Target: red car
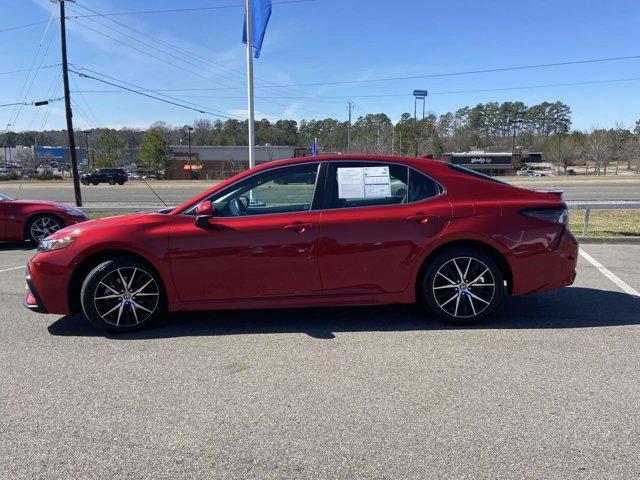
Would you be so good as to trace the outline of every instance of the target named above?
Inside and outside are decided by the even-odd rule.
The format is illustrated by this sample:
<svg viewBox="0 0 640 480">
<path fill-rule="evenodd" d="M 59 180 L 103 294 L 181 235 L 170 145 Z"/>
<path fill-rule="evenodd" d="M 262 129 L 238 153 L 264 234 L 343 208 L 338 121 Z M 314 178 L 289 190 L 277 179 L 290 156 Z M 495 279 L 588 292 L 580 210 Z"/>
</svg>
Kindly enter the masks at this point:
<svg viewBox="0 0 640 480">
<path fill-rule="evenodd" d="M 48 236 L 67 226 L 73 225 L 87 220 L 86 215 L 81 210 L 67 205 L 52 202 L 36 200 L 13 200 L 8 196 L 0 194 L 0 241 L 6 241 L 21 242 L 25 240 L 30 240 L 36 243 Z"/>
<path fill-rule="evenodd" d="M 522 295 L 570 285 L 574 279 L 579 245 L 567 226 L 567 210 L 559 192 L 537 192 L 515 187 L 449 163 L 417 158 L 348 155 L 312 157 L 273 162 L 239 174 L 171 210 L 91 221 L 64 229 L 42 241 L 38 252 L 28 264 L 26 306 L 36 311 L 60 314 L 83 312 L 91 323 L 105 331 L 123 332 L 149 325 L 166 311 L 359 305 L 420 302 L 442 319 L 457 323 L 477 322 L 495 310 L 505 294 Z M 316 179 L 308 184 L 309 174 Z"/>
</svg>

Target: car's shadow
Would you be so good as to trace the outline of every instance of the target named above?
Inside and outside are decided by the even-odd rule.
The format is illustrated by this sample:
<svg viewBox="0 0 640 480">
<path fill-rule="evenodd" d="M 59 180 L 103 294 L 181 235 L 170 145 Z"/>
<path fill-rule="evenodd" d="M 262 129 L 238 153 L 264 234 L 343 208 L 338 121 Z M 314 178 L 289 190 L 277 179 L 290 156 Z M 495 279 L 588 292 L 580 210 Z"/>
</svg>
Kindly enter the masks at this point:
<svg viewBox="0 0 640 480">
<path fill-rule="evenodd" d="M 36 244 L 28 242 L 0 242 L 0 251 L 34 251 L 37 246 Z"/>
<path fill-rule="evenodd" d="M 151 339 L 188 336 L 209 336 L 249 334 L 304 333 L 318 339 L 331 339 L 338 332 L 409 331 L 461 328 L 492 329 L 580 328 L 640 324 L 640 298 L 622 293 L 586 288 L 573 287 L 540 294 L 506 299 L 503 306 L 494 316 L 478 326 L 454 327 L 445 324 L 412 305 L 397 305 L 364 307 L 218 311 L 171 314 L 155 328 L 111 337 L 120 340 Z M 82 315 L 62 317 L 49 326 L 49 334 L 63 336 L 94 336 L 102 334 L 92 327 Z"/>
</svg>

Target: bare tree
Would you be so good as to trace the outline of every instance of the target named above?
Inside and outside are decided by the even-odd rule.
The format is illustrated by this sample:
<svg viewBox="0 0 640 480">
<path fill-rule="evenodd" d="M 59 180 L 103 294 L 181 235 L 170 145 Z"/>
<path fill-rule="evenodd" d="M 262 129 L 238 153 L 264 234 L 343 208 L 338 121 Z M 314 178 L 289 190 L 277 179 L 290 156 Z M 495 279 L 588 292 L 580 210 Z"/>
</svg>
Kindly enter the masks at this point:
<svg viewBox="0 0 640 480">
<path fill-rule="evenodd" d="M 607 174 L 607 166 L 612 156 L 611 136 L 604 130 L 593 130 L 586 138 L 584 144 L 584 154 L 588 161 L 593 162 L 595 174 Z"/>
<path fill-rule="evenodd" d="M 40 162 L 38 160 L 31 148 L 22 148 L 17 152 L 16 157 L 23 171 L 27 171 L 29 173 L 36 173 Z"/>
<path fill-rule="evenodd" d="M 545 156 L 559 168 L 563 168 L 564 173 L 566 173 L 569 166 L 571 166 L 578 155 L 579 147 L 574 139 L 570 136 L 566 134 L 557 134 L 551 137 L 550 137 L 544 150 Z"/>
</svg>

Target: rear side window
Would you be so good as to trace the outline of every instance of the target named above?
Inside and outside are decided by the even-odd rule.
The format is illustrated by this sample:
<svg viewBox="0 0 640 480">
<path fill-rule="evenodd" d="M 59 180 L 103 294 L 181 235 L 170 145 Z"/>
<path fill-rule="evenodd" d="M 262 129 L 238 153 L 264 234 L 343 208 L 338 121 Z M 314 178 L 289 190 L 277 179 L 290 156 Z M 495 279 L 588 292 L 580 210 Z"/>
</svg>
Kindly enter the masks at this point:
<svg viewBox="0 0 640 480">
<path fill-rule="evenodd" d="M 471 176 L 495 183 L 506 185 L 510 185 L 503 181 L 497 179 L 488 175 L 454 164 L 448 162 L 446 166 L 458 172 Z"/>
<path fill-rule="evenodd" d="M 427 177 L 402 164 L 375 162 L 329 162 L 323 204 L 323 208 L 327 209 L 346 208 L 402 204 L 425 199 L 440 194 L 439 185 Z"/>
<path fill-rule="evenodd" d="M 441 187 L 433 180 L 421 173 L 413 169 L 409 169 L 409 202 L 415 202 L 436 196 L 443 192 Z"/>
</svg>

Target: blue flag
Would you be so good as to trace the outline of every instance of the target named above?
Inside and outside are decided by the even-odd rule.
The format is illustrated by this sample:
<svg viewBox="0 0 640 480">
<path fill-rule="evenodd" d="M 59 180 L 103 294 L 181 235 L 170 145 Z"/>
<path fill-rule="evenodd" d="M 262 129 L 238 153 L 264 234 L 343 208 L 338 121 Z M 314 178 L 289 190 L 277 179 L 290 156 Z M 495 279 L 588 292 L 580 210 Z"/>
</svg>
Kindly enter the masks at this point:
<svg viewBox="0 0 640 480">
<path fill-rule="evenodd" d="M 252 4 L 252 11 L 253 21 L 252 25 L 253 29 L 253 46 L 255 58 L 259 58 L 266 30 L 271 14 L 271 0 L 251 0 Z M 247 44 L 246 19 L 246 11 L 245 16 L 243 34 L 243 43 Z"/>
<path fill-rule="evenodd" d="M 318 153 L 318 151 L 317 138 L 314 138 L 311 147 L 311 154 L 312 156 L 316 156 Z"/>
</svg>

